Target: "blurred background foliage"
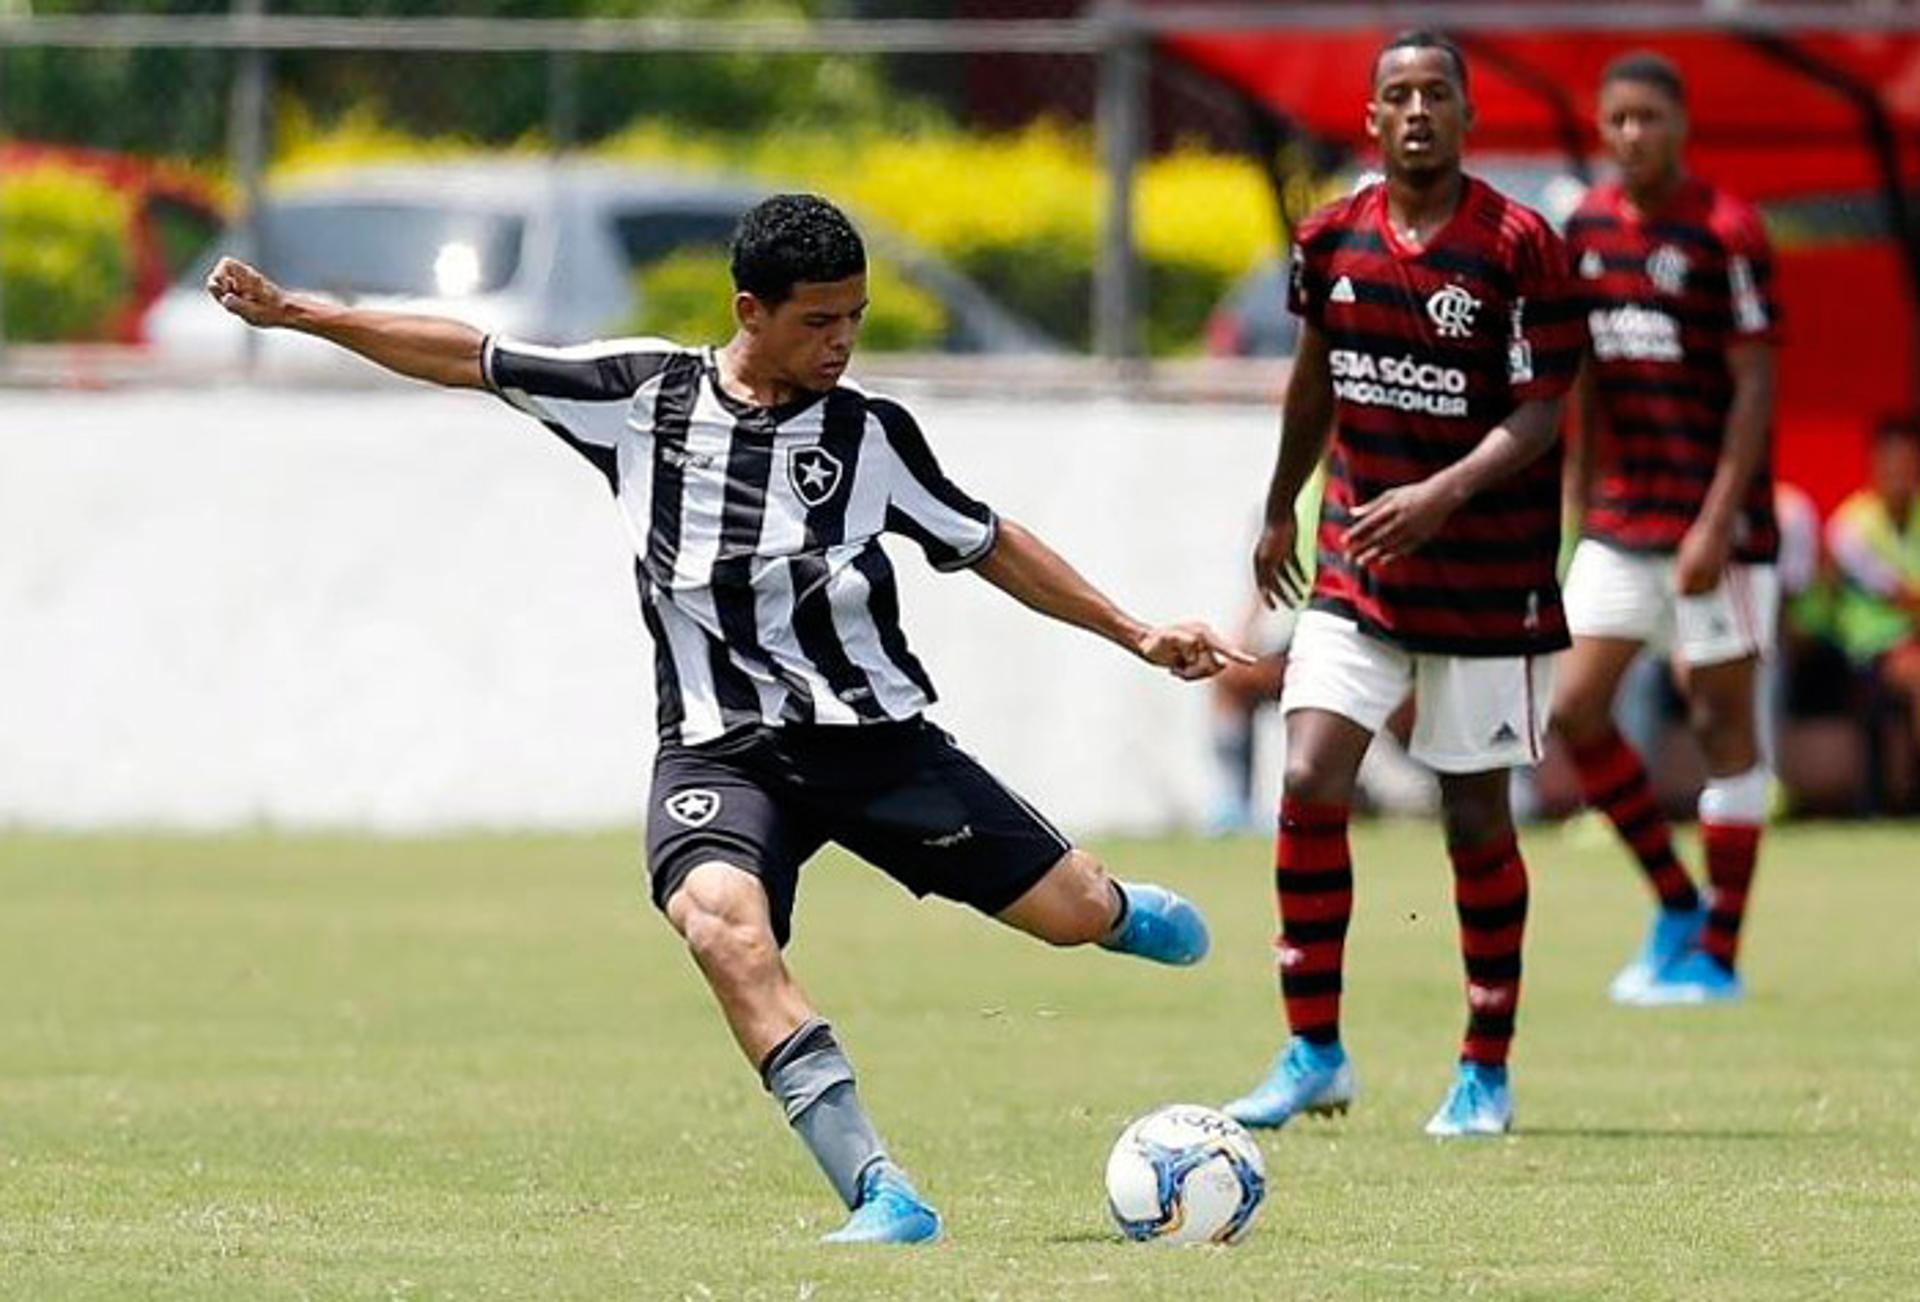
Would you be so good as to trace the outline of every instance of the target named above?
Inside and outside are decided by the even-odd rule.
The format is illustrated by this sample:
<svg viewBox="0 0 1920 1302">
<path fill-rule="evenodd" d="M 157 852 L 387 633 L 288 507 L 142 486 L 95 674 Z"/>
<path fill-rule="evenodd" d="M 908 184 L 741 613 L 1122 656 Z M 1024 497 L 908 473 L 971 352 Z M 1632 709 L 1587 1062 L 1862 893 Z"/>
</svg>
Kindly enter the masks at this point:
<svg viewBox="0 0 1920 1302">
<path fill-rule="evenodd" d="M 0 275 L 5 281 L 2 325 L 7 339 L 40 341 L 100 339 L 132 286 L 128 233 L 131 217 L 126 198 L 102 180 L 64 167 L 41 165 L 11 173 L 0 193 Z"/>
<path fill-rule="evenodd" d="M 959 74 L 877 56 L 730 55 L 595 55 L 572 60 L 573 135 L 590 154 L 748 176 L 767 185 L 814 189 L 955 265 L 999 301 L 1072 348 L 1090 345 L 1090 302 L 1104 183 L 1089 129 L 1049 118 L 994 130 L 978 129 L 952 91 Z M 274 56 L 273 173 L 409 158 L 442 158 L 488 151 L 539 152 L 550 148 L 553 66 L 545 56 L 318 51 Z M 0 90 L 0 123 L 11 136 L 188 160 L 216 179 L 224 171 L 232 55 L 214 50 L 79 51 L 8 49 Z M 1152 157 L 1137 178 L 1137 239 L 1147 285 L 1149 350 L 1159 356 L 1199 350 L 1209 311 L 1244 270 L 1281 244 L 1274 202 L 1260 171 L 1247 157 L 1196 143 L 1176 143 Z M 650 15 L 799 17 L 860 12 L 854 0 L 466 0 L 463 16 L 576 18 Z M 276 14 L 432 15 L 445 7 L 420 0 L 269 0 Z M 35 12 L 223 13 L 227 5 L 206 0 L 36 0 Z M 896 320 L 879 294 L 868 340 L 920 338 L 928 303 L 903 304 Z M 689 264 L 654 269 L 663 287 L 693 283 Z M 62 314 L 58 326 L 36 320 L 28 333 L 70 329 L 76 314 Z"/>
<path fill-rule="evenodd" d="M 687 250 L 665 257 L 638 273 L 638 314 L 628 327 L 631 334 L 685 341 L 727 339 L 734 331 L 731 302 L 734 296 L 728 257 L 722 252 Z M 884 351 L 909 351 L 934 349 L 947 330 L 946 310 L 936 298 L 905 280 L 895 266 L 885 258 L 870 258 L 868 277 L 870 306 L 861 331 L 861 346 Z"/>
</svg>

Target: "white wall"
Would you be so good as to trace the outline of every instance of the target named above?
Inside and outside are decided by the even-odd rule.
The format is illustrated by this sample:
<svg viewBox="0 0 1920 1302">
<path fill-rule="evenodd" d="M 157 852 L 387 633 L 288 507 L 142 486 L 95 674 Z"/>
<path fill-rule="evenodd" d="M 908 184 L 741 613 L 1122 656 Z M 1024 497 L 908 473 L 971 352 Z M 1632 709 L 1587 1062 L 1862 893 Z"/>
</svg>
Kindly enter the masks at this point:
<svg viewBox="0 0 1920 1302">
<path fill-rule="evenodd" d="M 0 824 L 221 826 L 249 822 L 413 828 L 635 823 L 652 750 L 651 658 L 632 598 L 631 559 L 599 476 L 540 429 L 489 398 L 467 394 L 232 389 L 94 394 L 0 392 Z M 1234 618 L 1277 420 L 1264 406 L 1151 405 L 1054 398 L 992 401 L 906 394 L 955 481 L 1037 530 L 1141 615 Z M 898 547 L 907 629 L 945 697 L 934 716 L 1063 825 L 1077 831 L 1154 828 L 1198 817 L 1206 794 L 1204 692 L 1152 673 L 1105 644 L 1038 619 L 973 577 L 932 575 L 911 547 Z"/>
</svg>

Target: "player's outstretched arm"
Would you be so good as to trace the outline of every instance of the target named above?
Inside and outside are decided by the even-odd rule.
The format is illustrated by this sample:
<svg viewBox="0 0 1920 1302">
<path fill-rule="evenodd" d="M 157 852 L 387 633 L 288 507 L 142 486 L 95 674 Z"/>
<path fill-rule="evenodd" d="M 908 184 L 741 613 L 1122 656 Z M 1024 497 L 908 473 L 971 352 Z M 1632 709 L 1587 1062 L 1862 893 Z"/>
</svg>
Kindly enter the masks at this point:
<svg viewBox="0 0 1920 1302">
<path fill-rule="evenodd" d="M 1512 476 L 1546 451 L 1558 436 L 1562 400 L 1558 397 L 1524 401 L 1500 424 L 1491 429 L 1465 457 L 1425 479 L 1391 489 L 1353 508 L 1354 525 L 1346 535 L 1352 563 L 1364 567 L 1388 562 L 1409 553 L 1431 538 L 1459 506 L 1481 491 Z"/>
<path fill-rule="evenodd" d="M 1150 627 L 1123 611 L 1034 534 L 1017 523 L 1002 518 L 992 550 L 974 566 L 976 572 L 1029 607 L 1055 619 L 1099 634 L 1152 664 L 1165 668 L 1186 681 L 1211 677 L 1231 663 L 1252 664 L 1255 658 L 1230 644 L 1204 623 L 1192 622 Z"/>
<path fill-rule="evenodd" d="M 286 328 L 321 337 L 402 375 L 450 387 L 479 388 L 484 386 L 481 358 L 485 335 L 472 327 L 451 319 L 350 308 L 285 290 L 252 266 L 232 258 L 222 258 L 208 278 L 207 291 L 228 311 L 255 328 Z"/>
</svg>

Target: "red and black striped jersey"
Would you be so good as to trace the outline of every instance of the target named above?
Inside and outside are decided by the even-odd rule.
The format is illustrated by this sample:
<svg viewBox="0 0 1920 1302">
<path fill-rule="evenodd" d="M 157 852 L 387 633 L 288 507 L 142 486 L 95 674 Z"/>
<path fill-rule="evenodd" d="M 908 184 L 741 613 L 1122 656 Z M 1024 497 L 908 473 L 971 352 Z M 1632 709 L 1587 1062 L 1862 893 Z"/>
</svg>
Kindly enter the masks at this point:
<svg viewBox="0 0 1920 1302">
<path fill-rule="evenodd" d="M 1391 488 L 1422 480 L 1464 457 L 1523 401 L 1560 397 L 1572 381 L 1587 342 L 1562 243 L 1543 217 L 1469 176 L 1454 217 L 1421 248 L 1406 247 L 1390 229 L 1384 184 L 1374 184 L 1317 212 L 1298 230 L 1289 295 L 1291 309 L 1326 335 L 1337 411 L 1318 537 L 1318 566 L 1311 603 L 1411 652 L 1491 656 L 1541 653 L 1569 643 L 1554 569 L 1560 542 L 1559 449 L 1462 505 L 1434 537 L 1407 556 L 1362 570 L 1349 561 L 1346 537 L 1353 507 Z"/>
<path fill-rule="evenodd" d="M 1596 477 L 1583 528 L 1584 535 L 1633 551 L 1673 552 L 1700 512 L 1720 460 L 1734 389 L 1727 358 L 1729 346 L 1748 341 L 1776 341 L 1770 245 L 1754 208 L 1704 181 L 1689 178 L 1656 216 L 1636 213 L 1617 183 L 1593 189 L 1568 224 L 1569 253 L 1586 303 L 1602 423 L 1596 446 Z M 1735 557 L 1746 562 L 1770 562 L 1778 551 L 1770 452 L 1750 485 L 1735 535 Z"/>
</svg>

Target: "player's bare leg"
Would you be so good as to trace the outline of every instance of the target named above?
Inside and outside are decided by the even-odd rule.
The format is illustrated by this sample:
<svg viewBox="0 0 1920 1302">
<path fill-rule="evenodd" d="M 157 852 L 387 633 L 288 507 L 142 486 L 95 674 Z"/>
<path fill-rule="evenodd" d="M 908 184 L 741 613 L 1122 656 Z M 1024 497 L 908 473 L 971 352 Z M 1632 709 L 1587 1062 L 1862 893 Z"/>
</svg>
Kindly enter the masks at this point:
<svg viewBox="0 0 1920 1302">
<path fill-rule="evenodd" d="M 1682 675 L 1690 726 L 1706 760 L 1709 778 L 1699 798 L 1699 825 L 1710 891 L 1705 924 L 1696 948 L 1664 967 L 1638 1002 L 1653 1004 L 1727 1002 L 1744 994 L 1736 973 L 1739 940 L 1766 815 L 1770 780 L 1759 743 L 1755 701 L 1759 659 L 1752 656 L 1722 663 L 1687 668 Z"/>
<path fill-rule="evenodd" d="M 1527 875 L 1512 821 L 1509 772 L 1499 769 L 1479 773 L 1441 775 L 1441 788 L 1447 847 L 1452 867 L 1466 981 L 1468 1019 L 1454 1085 L 1426 1128 L 1429 1135 L 1446 1138 L 1503 1134 L 1512 1126 L 1512 1105 L 1506 1066 L 1520 994 L 1521 957 L 1528 903 Z"/>
<path fill-rule="evenodd" d="M 1299 1113 L 1345 1112 L 1355 1093 L 1354 1073 L 1340 1042 L 1339 1022 L 1345 938 L 1352 907 L 1352 874 L 1347 835 L 1348 819 L 1360 766 L 1373 736 L 1366 728 L 1332 711 L 1300 708 L 1287 714 L 1287 759 L 1276 846 L 1275 885 L 1281 928 L 1276 943 L 1279 982 L 1290 1036 L 1266 1076 L 1250 1093 L 1225 1105 L 1225 1111 L 1246 1126 L 1281 1127 Z"/>
<path fill-rule="evenodd" d="M 829 1239 L 844 1242 L 920 1242 L 938 1236 L 939 1216 L 922 1201 L 888 1154 L 857 1096 L 853 1069 L 827 1021 L 817 1014 L 784 962 L 774 931 L 766 892 L 757 878 L 733 865 L 715 860 L 693 868 L 667 902 L 667 917 L 683 938 L 720 1005 L 731 1032 L 854 1217 Z"/>
<path fill-rule="evenodd" d="M 1069 850 L 1044 876 L 997 916 L 1000 921 L 1057 946 L 1092 944 L 1173 965 L 1189 965 L 1206 956 L 1210 941 L 1204 919 L 1188 901 L 1165 888 L 1146 883 L 1123 883 L 1112 878 L 1096 858 L 1082 850 Z"/>
<path fill-rule="evenodd" d="M 1637 861 L 1659 904 L 1640 948 L 1613 980 L 1609 991 L 1618 1002 L 1637 1003 L 1649 982 L 1694 947 L 1706 922 L 1706 912 L 1696 885 L 1675 854 L 1670 825 L 1657 803 L 1643 759 L 1616 729 L 1612 711 L 1621 680 L 1643 645 L 1630 639 L 1578 636 L 1557 665 L 1552 727 L 1568 745 L 1586 803 L 1608 818 Z"/>
<path fill-rule="evenodd" d="M 667 902 L 666 915 L 683 939 L 718 1002 L 732 1034 L 750 1062 L 758 1065 L 805 1023 L 818 1015 L 785 964 L 773 928 L 766 893 L 759 880 L 734 865 L 714 860 L 694 868 Z"/>
</svg>

